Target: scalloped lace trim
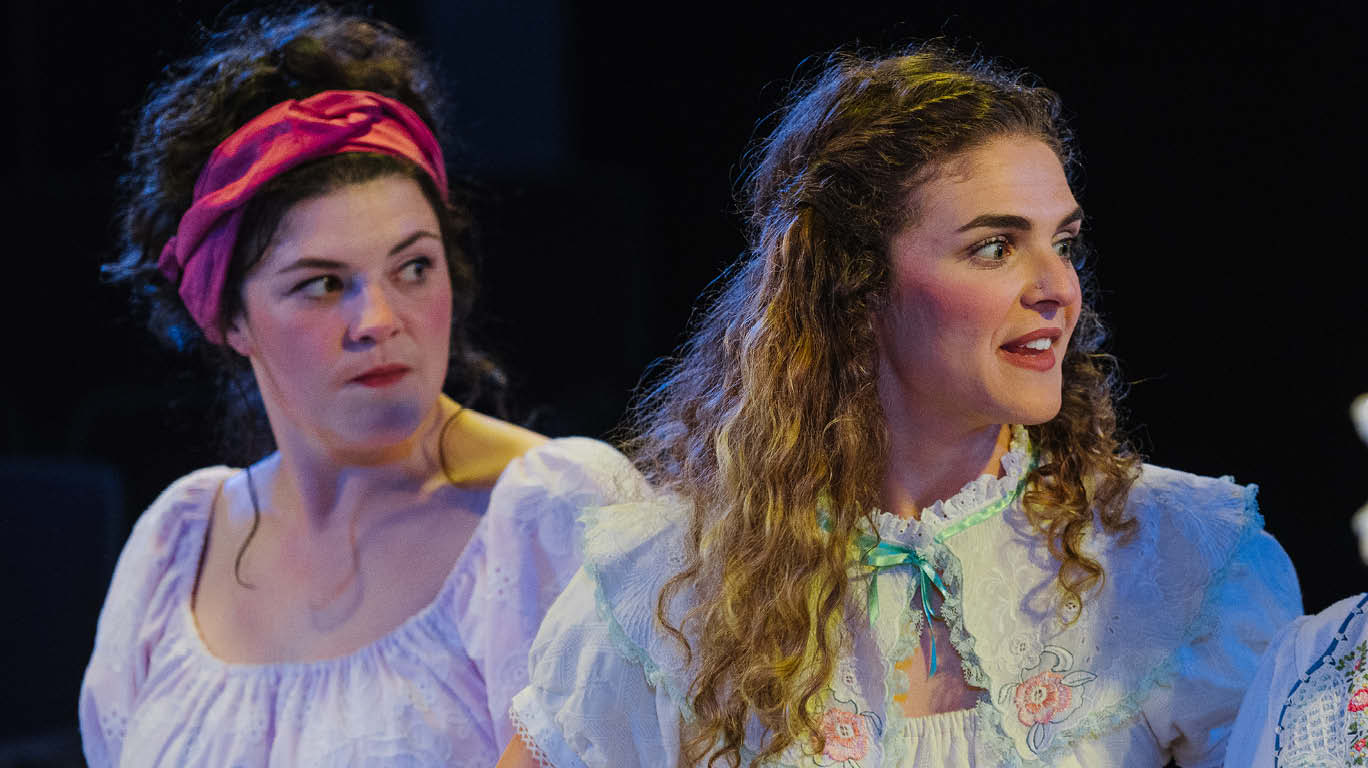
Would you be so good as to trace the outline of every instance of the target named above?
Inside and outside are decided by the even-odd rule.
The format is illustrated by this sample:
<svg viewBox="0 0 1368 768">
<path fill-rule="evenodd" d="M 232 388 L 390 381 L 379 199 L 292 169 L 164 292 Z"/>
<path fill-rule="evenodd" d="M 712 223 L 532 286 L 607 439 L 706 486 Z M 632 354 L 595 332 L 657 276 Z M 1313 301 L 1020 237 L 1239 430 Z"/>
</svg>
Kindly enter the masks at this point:
<svg viewBox="0 0 1368 768">
<path fill-rule="evenodd" d="M 895 700 L 895 696 L 906 694 L 910 688 L 906 675 L 895 667 L 920 647 L 920 638 L 923 622 L 921 614 L 906 607 L 907 601 L 899 601 L 904 604 L 899 619 L 901 630 L 894 645 L 881 660 L 884 673 L 884 715 L 886 723 L 882 743 L 885 764 L 889 766 L 901 766 L 905 760 L 906 745 L 902 735 L 909 719 Z"/>
<path fill-rule="evenodd" d="M 876 531 L 880 538 L 915 547 L 927 546 L 936 535 L 949 526 L 1014 493 L 1023 478 L 1031 468 L 1032 448 L 1027 431 L 1022 425 L 1012 425 L 1009 450 L 1001 459 L 1003 471 L 1001 476 L 983 475 L 971 481 L 950 498 L 938 501 L 921 511 L 920 520 L 900 517 L 892 513 L 876 510 L 873 515 Z"/>
<path fill-rule="evenodd" d="M 930 561 L 934 567 L 942 571 L 942 578 L 947 587 L 948 594 L 941 605 L 941 612 L 949 629 L 951 641 L 960 655 L 965 679 L 970 686 L 992 691 L 992 681 L 983 668 L 975 648 L 975 638 L 965 628 L 963 616 L 962 591 L 963 578 L 961 562 L 944 544 L 938 544 L 932 549 Z"/>
<path fill-rule="evenodd" d="M 516 732 L 516 736 L 528 751 L 539 768 L 556 768 L 551 760 L 536 742 L 531 731 L 519 713 L 510 707 L 509 716 Z"/>
<path fill-rule="evenodd" d="M 984 671 L 975 649 L 975 638 L 965 628 L 963 619 L 962 590 L 962 569 L 959 559 L 942 543 L 933 543 L 917 554 L 930 562 L 941 574 L 946 587 L 946 594 L 939 611 L 949 630 L 951 642 L 960 656 L 962 671 L 966 682 L 972 687 L 992 690 L 991 678 Z M 911 604 L 904 601 L 901 635 L 891 653 L 882 659 L 885 676 L 885 717 L 888 723 L 883 741 L 886 766 L 901 766 L 905 760 L 907 743 L 900 735 L 910 720 L 892 698 L 909 690 L 906 675 L 894 667 L 918 648 L 923 622 L 920 614 L 910 608 Z M 987 699 L 975 706 L 974 712 L 982 719 L 984 709 L 997 713 Z M 1010 741 L 1004 741 L 1010 752 L 1016 754 Z M 1000 728 L 992 732 L 995 738 Z"/>
<path fill-rule="evenodd" d="M 984 670 L 975 648 L 975 637 L 965 629 L 962 596 L 963 575 L 960 561 L 944 543 L 936 540 L 936 534 L 992 504 L 1015 494 L 1022 479 L 1032 467 L 1032 448 L 1025 428 L 1014 424 L 1009 452 L 1001 458 L 1004 471 L 1001 477 L 984 475 L 966 485 L 959 493 L 924 510 L 920 521 L 896 517 L 890 513 L 878 512 L 875 520 L 880 538 L 906 541 L 941 574 L 947 590 L 939 611 L 948 628 L 951 642 L 960 656 L 964 680 L 972 687 L 993 690 L 992 680 Z M 891 652 L 881 660 L 884 668 L 885 692 L 884 712 L 888 724 L 883 741 L 886 766 L 900 766 L 905 759 L 907 743 L 899 737 L 909 721 L 893 698 L 908 691 L 907 676 L 894 667 L 919 647 L 923 622 L 919 613 L 904 604 L 901 618 L 902 630 Z M 974 710 L 981 718 L 985 709 L 996 713 L 990 702 L 984 700 Z M 1016 754 L 1009 741 L 1005 741 L 1010 753 Z"/>
<path fill-rule="evenodd" d="M 588 555 L 588 537 L 599 521 L 599 508 L 588 508 L 582 513 L 583 531 L 582 551 L 586 553 L 583 567 L 593 583 L 596 609 L 601 619 L 608 625 L 610 637 L 615 647 L 624 658 L 642 668 L 649 686 L 664 688 L 686 720 L 691 721 L 694 716 L 691 706 L 670 676 L 651 658 L 650 654 L 631 639 L 618 621 L 604 591 L 597 564 Z"/>
</svg>

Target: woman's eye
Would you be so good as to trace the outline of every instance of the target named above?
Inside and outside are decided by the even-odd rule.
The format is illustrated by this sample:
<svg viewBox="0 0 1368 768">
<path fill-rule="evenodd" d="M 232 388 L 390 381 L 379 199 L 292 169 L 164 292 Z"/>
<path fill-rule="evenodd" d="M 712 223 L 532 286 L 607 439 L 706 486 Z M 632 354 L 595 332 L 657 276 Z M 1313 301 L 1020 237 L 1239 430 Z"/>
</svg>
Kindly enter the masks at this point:
<svg viewBox="0 0 1368 768">
<path fill-rule="evenodd" d="M 427 272 L 432 268 L 432 260 L 427 257 L 420 257 L 407 262 L 399 269 L 399 276 L 402 281 L 410 283 L 421 283 L 425 281 Z"/>
<path fill-rule="evenodd" d="M 1086 254 L 1086 248 L 1077 236 L 1072 236 L 1055 242 L 1054 246 L 1056 253 L 1063 259 L 1069 262 L 1076 268 L 1081 268 L 1085 260 Z"/>
<path fill-rule="evenodd" d="M 343 290 L 343 284 L 341 279 L 334 275 L 320 275 L 297 284 L 290 292 L 307 298 L 324 298 L 331 294 Z"/>
<path fill-rule="evenodd" d="M 1011 246 L 1005 237 L 996 237 L 973 246 L 970 254 L 974 259 L 982 262 L 995 263 L 1004 261 L 1011 253 Z"/>
</svg>

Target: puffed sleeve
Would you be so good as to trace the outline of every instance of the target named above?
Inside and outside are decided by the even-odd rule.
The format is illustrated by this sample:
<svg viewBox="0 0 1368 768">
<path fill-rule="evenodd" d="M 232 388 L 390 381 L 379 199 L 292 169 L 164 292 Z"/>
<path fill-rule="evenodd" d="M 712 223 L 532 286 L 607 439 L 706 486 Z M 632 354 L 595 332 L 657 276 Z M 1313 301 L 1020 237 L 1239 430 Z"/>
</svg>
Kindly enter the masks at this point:
<svg viewBox="0 0 1368 768">
<path fill-rule="evenodd" d="M 680 728 L 687 705 L 683 693 L 696 671 L 683 646 L 661 627 L 655 615 L 662 587 L 682 568 L 686 549 L 687 508 L 675 499 L 653 498 L 584 512 L 584 565 L 552 607 L 531 649 L 531 682 L 515 697 L 511 713 L 524 743 L 544 764 L 562 768 L 613 766 L 676 766 L 680 752 Z M 695 598 L 687 585 L 675 593 L 668 611 L 675 622 Z"/>
<path fill-rule="evenodd" d="M 587 571 L 581 570 L 550 610 L 532 648 L 529 662 L 532 680 L 514 699 L 511 712 L 521 738 L 541 764 L 558 768 L 599 768 L 605 766 L 636 768 L 678 766 L 680 712 L 664 685 L 651 685 L 647 676 L 648 658 L 625 637 L 614 619 L 598 610 L 595 581 Z"/>
<path fill-rule="evenodd" d="M 1203 617 L 1198 630 L 1174 653 L 1172 673 L 1166 684 L 1157 685 L 1142 709 L 1159 742 L 1170 750 L 1175 761 L 1185 768 L 1212 768 L 1222 765 L 1241 698 L 1255 676 L 1260 659 L 1277 630 L 1302 611 L 1298 582 L 1289 558 L 1273 537 L 1262 531 L 1262 519 L 1251 508 L 1244 536 L 1222 569 L 1213 576 L 1204 598 Z"/>
<path fill-rule="evenodd" d="M 584 438 L 564 438 L 545 443 L 510 463 L 494 487 L 486 515 L 477 533 L 482 554 L 475 593 L 479 608 L 463 619 L 462 633 L 468 653 L 485 681 L 487 702 L 496 743 L 506 744 L 515 734 L 507 715 L 510 700 L 528 681 L 528 650 L 548 609 L 581 563 L 579 517 L 584 508 L 615 503 L 636 494 L 644 482 L 623 455 L 605 443 Z"/>
<path fill-rule="evenodd" d="M 152 651 L 176 613 L 182 580 L 195 578 L 197 559 L 185 555 L 200 544 L 212 497 L 232 469 L 217 467 L 198 471 L 175 482 L 140 516 L 119 558 L 99 619 L 93 651 L 83 680 L 78 707 L 81 736 L 87 763 L 94 768 L 118 765 L 127 727 L 145 680 Z"/>
</svg>

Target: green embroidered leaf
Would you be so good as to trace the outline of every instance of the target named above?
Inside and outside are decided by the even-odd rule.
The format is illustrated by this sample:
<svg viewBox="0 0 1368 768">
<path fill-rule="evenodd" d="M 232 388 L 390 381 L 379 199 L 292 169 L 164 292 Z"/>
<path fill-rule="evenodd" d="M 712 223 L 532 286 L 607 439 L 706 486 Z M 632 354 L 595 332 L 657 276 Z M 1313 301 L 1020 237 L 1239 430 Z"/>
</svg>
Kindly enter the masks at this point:
<svg viewBox="0 0 1368 768">
<path fill-rule="evenodd" d="M 1040 750 L 1045 746 L 1046 739 L 1045 731 L 1041 724 L 1034 724 L 1027 730 L 1027 745 L 1033 754 L 1039 754 Z"/>
<path fill-rule="evenodd" d="M 1016 685 L 1014 684 L 1007 684 L 1002 686 L 998 695 L 998 703 L 1003 704 L 1012 701 L 1013 696 Z"/>
<path fill-rule="evenodd" d="M 1096 679 L 1097 675 L 1091 672 L 1083 670 L 1077 670 L 1064 675 L 1060 681 L 1065 685 L 1071 687 L 1078 687 Z"/>
</svg>

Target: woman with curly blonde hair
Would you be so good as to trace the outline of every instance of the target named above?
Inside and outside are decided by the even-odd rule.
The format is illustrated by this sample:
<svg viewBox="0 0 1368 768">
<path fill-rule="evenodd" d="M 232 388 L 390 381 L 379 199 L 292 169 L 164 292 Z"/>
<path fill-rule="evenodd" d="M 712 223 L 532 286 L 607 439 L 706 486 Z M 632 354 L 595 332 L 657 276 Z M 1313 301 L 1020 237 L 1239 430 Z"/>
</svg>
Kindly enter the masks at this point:
<svg viewBox="0 0 1368 768">
<path fill-rule="evenodd" d="M 1262 528 L 1251 487 L 1144 465 L 1117 434 L 1110 359 L 1099 351 L 1104 333 L 1080 279 L 1084 217 L 1068 179 L 1076 161 L 1056 95 L 992 66 L 928 46 L 883 60 L 841 54 L 790 103 L 748 176 L 749 252 L 726 278 L 679 356 L 637 406 L 631 446 L 660 494 L 586 516 L 585 564 L 547 616 L 531 653 L 531 681 L 511 706 L 522 739 L 505 752 L 506 764 L 574 766 L 693 765 L 870 766 L 1104 766 L 1219 765 L 1242 690 L 1270 634 L 1299 609 L 1300 597 L 1289 560 Z"/>
</svg>

